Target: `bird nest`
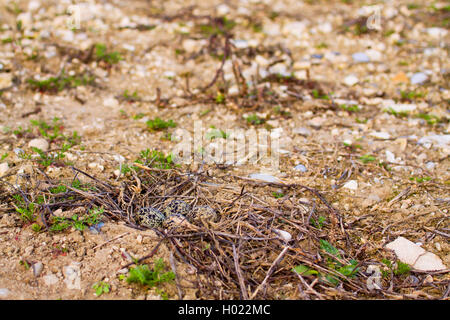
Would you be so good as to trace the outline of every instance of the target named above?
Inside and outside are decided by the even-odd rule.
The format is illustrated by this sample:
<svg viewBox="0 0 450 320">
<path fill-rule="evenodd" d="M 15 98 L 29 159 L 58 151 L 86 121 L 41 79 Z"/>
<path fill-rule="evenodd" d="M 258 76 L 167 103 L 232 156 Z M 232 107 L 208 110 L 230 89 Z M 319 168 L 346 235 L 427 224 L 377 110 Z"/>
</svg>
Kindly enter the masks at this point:
<svg viewBox="0 0 450 320">
<path fill-rule="evenodd" d="M 360 264 L 354 263 L 358 251 L 353 244 L 340 215 L 317 190 L 300 184 L 270 183 L 232 175 L 209 177 L 207 169 L 191 172 L 182 172 L 176 169 L 157 169 L 138 164 L 136 168 L 120 181 L 102 181 L 91 175 L 73 167 L 74 177 L 64 183 L 50 178 L 40 171 L 20 187 L 9 185 L 12 190 L 27 203 L 39 203 L 38 197 L 45 199 L 35 208 L 37 220 L 45 230 L 51 230 L 54 213 L 57 209 L 73 210 L 79 207 L 87 208 L 86 214 L 93 208 L 102 208 L 104 219 L 123 222 L 131 228 L 145 230 L 133 218 L 133 213 L 143 207 L 161 208 L 174 199 L 182 200 L 192 205 L 206 205 L 218 212 L 216 221 L 200 220 L 193 224 L 176 226 L 170 229 L 154 228 L 159 239 L 146 255 L 130 264 L 142 262 L 156 255 L 161 244 L 165 242 L 179 260 L 190 265 L 203 277 L 199 278 L 202 297 L 208 299 L 256 299 L 305 298 L 324 299 L 338 295 L 342 298 L 354 298 L 355 290 L 361 294 L 370 294 L 365 285 L 365 275 L 360 271 Z M 55 187 L 64 185 L 60 192 L 51 192 Z"/>
</svg>

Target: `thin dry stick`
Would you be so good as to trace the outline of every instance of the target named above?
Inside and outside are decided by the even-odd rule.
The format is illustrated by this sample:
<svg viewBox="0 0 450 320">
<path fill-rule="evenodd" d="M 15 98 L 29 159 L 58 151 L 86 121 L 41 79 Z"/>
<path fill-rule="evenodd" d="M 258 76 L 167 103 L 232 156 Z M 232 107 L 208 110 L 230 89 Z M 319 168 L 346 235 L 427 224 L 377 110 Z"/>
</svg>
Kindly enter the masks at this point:
<svg viewBox="0 0 450 320">
<path fill-rule="evenodd" d="M 172 251 L 170 254 L 169 259 L 172 271 L 175 275 L 175 280 L 178 293 L 178 296 L 181 301 L 183 294 L 180 286 L 179 279 L 176 268 L 174 256 Z"/>
<path fill-rule="evenodd" d="M 129 234 L 131 232 L 128 232 L 121 234 L 105 242 L 94 247 L 93 250 L 94 250 L 103 246 L 122 237 Z"/>
<path fill-rule="evenodd" d="M 237 274 L 241 291 L 243 300 L 248 300 L 248 294 L 245 285 L 244 279 L 239 264 L 238 256 L 237 254 L 235 245 L 234 244 L 232 245 L 233 251 L 234 265 L 236 270 L 236 274 Z"/>
<path fill-rule="evenodd" d="M 324 299 L 323 296 L 314 289 L 313 289 L 311 285 L 308 284 L 300 274 L 296 273 L 300 280 L 307 290 L 306 293 L 311 293 L 315 295 L 320 299 Z"/>
<path fill-rule="evenodd" d="M 266 276 L 263 281 L 253 293 L 250 298 L 252 301 L 257 294 L 266 284 L 267 281 L 273 272 L 275 268 L 282 259 L 285 254 L 290 247 L 289 246 L 285 246 L 285 247 L 272 264 L 268 271 Z"/>
</svg>

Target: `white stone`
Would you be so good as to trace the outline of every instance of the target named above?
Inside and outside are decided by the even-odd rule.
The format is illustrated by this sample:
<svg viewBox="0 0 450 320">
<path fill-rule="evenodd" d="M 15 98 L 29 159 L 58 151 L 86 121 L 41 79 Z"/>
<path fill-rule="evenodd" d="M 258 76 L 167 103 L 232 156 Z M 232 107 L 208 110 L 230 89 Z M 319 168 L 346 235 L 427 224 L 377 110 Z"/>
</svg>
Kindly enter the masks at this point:
<svg viewBox="0 0 450 320">
<path fill-rule="evenodd" d="M 352 55 L 353 60 L 358 63 L 365 63 L 370 62 L 370 58 L 366 53 L 362 52 L 357 52 Z"/>
<path fill-rule="evenodd" d="M 448 32 L 448 31 L 442 28 L 432 27 L 434 28 L 430 28 L 426 29 L 427 33 L 432 37 L 437 39 L 445 37 Z"/>
<path fill-rule="evenodd" d="M 49 143 L 45 139 L 41 138 L 37 138 L 31 140 L 28 145 L 30 148 L 33 147 L 37 148 L 43 151 L 44 152 L 48 151 L 49 147 Z"/>
<path fill-rule="evenodd" d="M 306 137 L 310 135 L 311 135 L 311 131 L 307 128 L 303 127 L 293 128 L 293 133 L 296 134 L 301 135 Z"/>
<path fill-rule="evenodd" d="M 9 295 L 10 291 L 6 288 L 0 288 L 0 298 L 5 298 Z"/>
<path fill-rule="evenodd" d="M 13 77 L 11 73 L 0 73 L 0 90 L 3 89 L 7 88 L 11 86 L 12 86 L 12 81 Z"/>
<path fill-rule="evenodd" d="M 42 262 L 37 262 L 32 265 L 32 270 L 35 277 L 38 277 L 41 273 L 43 269 L 43 265 Z"/>
<path fill-rule="evenodd" d="M 411 112 L 417 109 L 417 105 L 413 104 L 391 104 L 393 105 L 389 105 L 386 107 L 393 110 L 396 112 Z"/>
<path fill-rule="evenodd" d="M 379 266 L 375 265 L 369 265 L 367 268 L 366 273 L 371 275 L 367 278 L 366 282 L 367 288 L 371 291 L 377 289 L 377 290 L 381 290 L 382 289 L 381 278 L 381 272 Z"/>
<path fill-rule="evenodd" d="M 261 173 L 253 173 L 255 174 L 250 174 L 249 177 L 253 179 L 260 180 L 267 182 L 280 183 L 282 183 L 283 182 L 279 179 L 269 174 Z"/>
<path fill-rule="evenodd" d="M 290 233 L 283 230 L 277 229 L 273 229 L 273 230 L 280 238 L 286 242 L 288 242 L 292 240 L 292 235 Z"/>
<path fill-rule="evenodd" d="M 366 49 L 365 53 L 370 59 L 372 61 L 377 62 L 381 61 L 383 57 L 382 53 L 377 50 L 371 49 L 367 50 Z"/>
<path fill-rule="evenodd" d="M 411 85 L 412 84 L 421 84 L 427 81 L 428 80 L 428 76 L 426 74 L 422 72 L 420 72 L 413 74 L 410 78 Z"/>
<path fill-rule="evenodd" d="M 221 4 L 216 7 L 217 13 L 219 16 L 223 16 L 229 13 L 230 12 L 230 8 L 225 4 Z"/>
<path fill-rule="evenodd" d="M 398 237 L 396 240 L 386 245 L 386 248 L 394 251 L 398 258 L 401 262 L 406 263 L 411 266 L 415 269 L 423 271 L 435 271 L 444 270 L 447 268 L 442 262 L 440 258 L 434 254 L 425 250 L 418 245 L 403 237 Z"/>
<path fill-rule="evenodd" d="M 428 170 L 432 170 L 436 167 L 436 163 L 432 162 L 427 162 L 425 165 L 425 166 Z"/>
<path fill-rule="evenodd" d="M 343 185 L 343 189 L 344 188 L 351 190 L 357 190 L 358 188 L 358 184 L 356 180 L 351 180 L 347 182 Z"/>
<path fill-rule="evenodd" d="M 308 121 L 308 124 L 311 126 L 315 128 L 320 128 L 326 120 L 326 118 L 318 117 L 316 117 Z"/>
<path fill-rule="evenodd" d="M 57 276 L 53 274 L 49 274 L 42 277 L 43 281 L 44 281 L 45 285 L 49 286 L 58 283 L 59 280 Z"/>
<path fill-rule="evenodd" d="M 119 104 L 118 100 L 113 97 L 109 97 L 104 100 L 103 105 L 106 107 L 115 108 L 119 106 Z"/>
<path fill-rule="evenodd" d="M 8 163 L 4 162 L 5 163 L 0 163 L 0 176 L 1 178 L 4 174 L 5 175 L 9 168 Z"/>
<path fill-rule="evenodd" d="M 374 131 L 376 132 L 371 132 L 369 135 L 379 139 L 384 139 L 382 140 L 388 139 L 390 138 L 390 134 L 385 132 L 380 132 Z"/>
<path fill-rule="evenodd" d="M 441 135 L 433 134 L 420 138 L 417 143 L 421 145 L 423 144 L 424 145 L 428 143 L 435 145 L 438 147 L 446 148 L 450 147 L 450 134 L 446 135 Z"/>
<path fill-rule="evenodd" d="M 349 75 L 345 77 L 343 82 L 344 82 L 345 85 L 349 86 L 349 87 L 354 85 L 358 83 L 359 81 L 359 79 L 354 75 Z"/>
<path fill-rule="evenodd" d="M 326 22 L 325 23 L 321 23 L 317 28 L 319 32 L 326 33 L 330 33 L 333 29 L 332 25 L 330 24 L 332 23 Z"/>
<path fill-rule="evenodd" d="M 33 11 L 39 8 L 40 6 L 40 2 L 38 1 L 30 1 L 28 5 L 28 11 Z"/>
<path fill-rule="evenodd" d="M 68 289 L 76 289 L 80 290 L 81 288 L 81 276 L 80 263 L 78 262 L 73 262 L 68 266 L 64 266 L 63 268 L 63 272 L 65 277 L 64 282 L 65 282 Z"/>
</svg>

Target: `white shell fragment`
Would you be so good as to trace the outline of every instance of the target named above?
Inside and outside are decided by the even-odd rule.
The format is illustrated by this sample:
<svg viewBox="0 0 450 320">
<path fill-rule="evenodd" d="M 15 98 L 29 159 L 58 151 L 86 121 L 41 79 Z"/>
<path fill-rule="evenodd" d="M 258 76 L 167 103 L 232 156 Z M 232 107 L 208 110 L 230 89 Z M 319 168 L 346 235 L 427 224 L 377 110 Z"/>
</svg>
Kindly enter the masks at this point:
<svg viewBox="0 0 450 320">
<path fill-rule="evenodd" d="M 407 239 L 399 236 L 396 240 L 386 245 L 386 248 L 394 251 L 398 258 L 401 262 L 406 263 L 411 266 L 415 269 L 423 271 L 436 271 L 448 269 L 442 262 L 440 258 L 434 254 L 425 250 L 418 245 L 412 242 Z"/>
</svg>

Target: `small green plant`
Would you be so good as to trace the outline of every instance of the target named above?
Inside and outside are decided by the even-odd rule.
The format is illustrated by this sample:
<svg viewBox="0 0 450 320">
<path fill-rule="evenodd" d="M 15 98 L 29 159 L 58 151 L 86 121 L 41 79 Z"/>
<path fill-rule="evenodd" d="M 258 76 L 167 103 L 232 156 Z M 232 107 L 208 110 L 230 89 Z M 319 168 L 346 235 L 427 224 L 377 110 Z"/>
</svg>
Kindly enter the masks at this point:
<svg viewBox="0 0 450 320">
<path fill-rule="evenodd" d="M 390 261 L 391 260 L 386 259 L 382 259 L 383 264 L 384 264 L 388 267 L 388 271 L 384 270 L 381 271 L 384 278 L 389 278 L 391 272 L 395 275 L 399 276 L 402 275 L 407 274 L 409 273 L 411 269 L 409 265 L 398 260 L 395 264 Z"/>
<path fill-rule="evenodd" d="M 49 191 L 53 194 L 65 193 L 67 191 L 67 187 L 63 185 L 60 185 L 56 187 L 50 189 Z"/>
<path fill-rule="evenodd" d="M 367 163 L 375 161 L 377 159 L 374 156 L 367 154 L 362 156 L 358 159 L 361 160 L 364 164 L 368 164 Z"/>
<path fill-rule="evenodd" d="M 395 276 L 396 275 L 400 275 L 407 274 L 409 273 L 411 269 L 409 265 L 400 261 L 397 262 L 397 267 L 394 271 Z"/>
<path fill-rule="evenodd" d="M 320 239 L 319 243 L 321 249 L 337 259 L 331 257 L 327 257 L 328 268 L 336 270 L 339 273 L 346 277 L 353 278 L 359 270 L 358 266 L 357 268 L 358 262 L 355 260 L 349 260 L 350 264 L 344 265 L 336 259 L 342 260 L 342 258 L 337 248 L 336 248 L 326 240 Z M 336 285 L 341 281 L 337 277 L 333 275 L 327 274 L 325 277 L 326 281 L 332 284 Z"/>
<path fill-rule="evenodd" d="M 277 199 L 284 197 L 284 194 L 280 192 L 273 192 L 272 195 Z"/>
<path fill-rule="evenodd" d="M 134 268 L 130 269 L 128 278 L 125 280 L 129 283 L 137 283 L 141 285 L 152 287 L 159 285 L 166 282 L 172 282 L 175 278 L 175 274 L 171 271 L 165 271 L 165 265 L 161 257 L 160 259 L 156 260 L 154 264 L 154 268 L 150 269 L 147 265 L 138 265 Z"/>
<path fill-rule="evenodd" d="M 225 95 L 222 93 L 218 92 L 216 96 L 215 101 L 218 104 L 223 104 L 225 101 Z"/>
<path fill-rule="evenodd" d="M 172 128 L 176 127 L 176 123 L 173 120 L 165 121 L 157 117 L 153 120 L 148 120 L 146 123 L 149 130 L 154 131 L 158 131 L 163 130 L 168 128 Z"/>
<path fill-rule="evenodd" d="M 409 179 L 412 181 L 416 181 L 417 183 L 421 183 L 432 180 L 432 178 L 427 176 L 425 177 L 410 177 Z"/>
<path fill-rule="evenodd" d="M 26 204 L 25 201 L 21 200 L 15 207 L 16 211 L 20 214 L 20 218 L 25 222 L 33 222 L 35 219 L 35 203 L 30 203 Z M 21 199 L 21 196 L 17 196 L 20 197 Z"/>
<path fill-rule="evenodd" d="M 318 217 L 316 221 L 316 219 L 311 219 L 311 224 L 315 227 L 319 229 L 322 229 L 323 226 L 325 221 L 326 221 L 326 217 L 321 215 L 321 216 Z"/>
<path fill-rule="evenodd" d="M 356 118 L 355 121 L 360 124 L 366 124 L 368 121 L 368 119 L 362 119 Z"/>
<path fill-rule="evenodd" d="M 172 154 L 165 155 L 165 154 L 159 151 L 155 150 L 146 149 L 141 151 L 139 157 L 135 162 L 156 168 L 163 169 L 169 169 L 174 167 L 175 165 L 172 159 Z M 134 170 L 139 168 L 133 167 Z"/>
<path fill-rule="evenodd" d="M 12 41 L 14 40 L 10 37 L 6 38 L 5 38 L 1 40 L 2 42 L 2 44 L 6 44 L 14 42 Z"/>
<path fill-rule="evenodd" d="M 282 106 L 275 106 L 273 109 L 274 113 L 281 116 L 288 118 L 291 118 L 292 116 L 292 114 L 288 111 L 283 110 L 281 107 Z"/>
<path fill-rule="evenodd" d="M 99 223 L 104 212 L 104 208 L 94 208 L 89 210 L 89 212 L 86 216 L 80 217 L 75 213 L 71 218 L 57 217 L 53 217 L 53 223 L 49 230 L 54 232 L 63 231 L 72 226 L 79 231 L 83 231 L 87 227 L 95 225 Z"/>
<path fill-rule="evenodd" d="M 122 95 L 123 99 L 127 101 L 132 102 L 140 101 L 141 99 L 138 95 L 137 91 L 135 91 L 131 94 L 127 91 L 129 90 L 125 90 L 123 94 Z"/>
<path fill-rule="evenodd" d="M 426 97 L 425 96 L 425 94 L 421 92 L 411 91 L 402 91 L 404 90 L 400 91 L 401 96 L 402 100 L 414 100 L 418 99 Z"/>
<path fill-rule="evenodd" d="M 226 35 L 227 34 L 236 26 L 236 22 L 225 17 L 223 17 L 215 19 L 215 23 L 211 24 L 204 24 L 199 26 L 200 32 L 204 35 L 209 37 L 212 36 Z"/>
<path fill-rule="evenodd" d="M 311 92 L 312 95 L 315 99 L 330 100 L 330 97 L 328 95 L 321 92 L 318 91 L 320 90 L 314 89 Z"/>
<path fill-rule="evenodd" d="M 384 109 L 384 112 L 386 112 L 393 115 L 394 116 L 398 118 L 404 118 L 408 117 L 408 112 L 406 111 L 395 111 L 394 109 L 390 108 L 388 109 Z"/>
<path fill-rule="evenodd" d="M 145 115 L 144 113 L 139 113 L 137 114 L 132 117 L 134 120 L 138 120 L 143 118 Z"/>
<path fill-rule="evenodd" d="M 213 128 L 207 132 L 206 131 L 205 138 L 207 140 L 212 140 L 216 138 L 220 138 L 227 139 L 229 135 L 224 131 L 220 129 L 216 129 L 215 127 Z"/>
<path fill-rule="evenodd" d="M 43 80 L 28 79 L 27 81 L 32 90 L 37 90 L 43 92 L 55 93 L 69 88 L 74 88 L 80 86 L 93 85 L 95 78 L 87 73 L 81 75 L 65 76 L 64 69 L 60 76 L 56 77 L 51 77 L 47 79 Z"/>
<path fill-rule="evenodd" d="M 19 264 L 24 266 L 26 270 L 29 270 L 31 266 L 29 262 L 25 260 L 21 260 L 20 259 Z"/>
<path fill-rule="evenodd" d="M 265 121 L 265 120 L 259 117 L 255 114 L 251 115 L 249 115 L 246 119 L 246 120 L 248 124 L 257 125 L 263 124 Z"/>
<path fill-rule="evenodd" d="M 355 105 L 351 105 L 342 104 L 342 105 L 338 106 L 342 109 L 349 112 L 356 112 L 360 111 L 360 110 L 359 106 Z"/>
<path fill-rule="evenodd" d="M 31 226 L 32 231 L 36 232 L 36 233 L 41 231 L 41 226 L 39 224 L 35 223 Z"/>
<path fill-rule="evenodd" d="M 207 109 L 201 112 L 200 113 L 200 117 L 202 117 L 206 115 L 212 111 L 211 109 Z"/>
<path fill-rule="evenodd" d="M 8 156 L 9 155 L 8 152 L 4 153 L 0 158 L 0 162 L 6 159 Z"/>
<path fill-rule="evenodd" d="M 324 49 L 328 48 L 328 45 L 324 42 L 319 43 L 316 47 L 317 49 L 321 49 L 324 48 Z"/>
<path fill-rule="evenodd" d="M 110 291 L 110 284 L 107 283 L 102 281 L 98 281 L 100 282 L 96 282 L 92 287 L 95 291 L 95 295 L 98 297 L 105 293 L 109 293 Z"/>
<path fill-rule="evenodd" d="M 115 52 L 107 52 L 107 49 L 105 44 L 104 44 L 99 43 L 95 45 L 95 55 L 97 60 L 99 61 L 103 61 L 109 64 L 117 64 L 120 60 L 124 60 L 123 59 L 119 53 L 114 51 Z"/>
<path fill-rule="evenodd" d="M 441 118 L 435 115 L 431 114 L 424 113 L 420 113 L 415 116 L 415 117 L 421 119 L 425 120 L 429 125 L 435 125 L 440 122 L 442 121 Z"/>
</svg>

